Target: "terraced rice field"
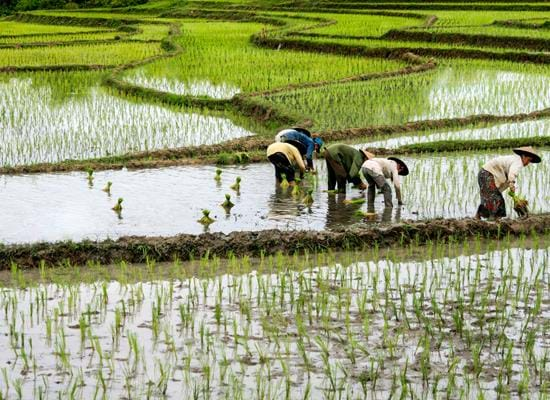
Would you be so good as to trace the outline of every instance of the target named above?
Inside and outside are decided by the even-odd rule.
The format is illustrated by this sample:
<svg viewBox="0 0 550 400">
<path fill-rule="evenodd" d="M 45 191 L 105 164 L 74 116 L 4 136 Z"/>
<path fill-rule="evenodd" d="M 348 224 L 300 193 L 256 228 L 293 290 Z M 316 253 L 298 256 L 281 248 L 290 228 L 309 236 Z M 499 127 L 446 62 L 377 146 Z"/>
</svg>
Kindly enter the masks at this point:
<svg viewBox="0 0 550 400">
<path fill-rule="evenodd" d="M 504 398 L 547 399 L 550 395 L 550 273 L 550 147 L 550 54 L 550 6 L 545 2 L 373 1 L 268 2 L 147 0 L 143 4 L 105 1 L 106 8 L 60 1 L 67 8 L 23 11 L 33 5 L 0 6 L 0 97 L 0 319 L 0 399 L 92 398 L 287 399 L 473 399 Z M 273 166 L 266 162 L 265 150 L 278 129 L 303 125 L 330 143 L 341 142 L 389 155 L 394 152 L 408 164 L 411 174 L 401 179 L 404 205 L 385 209 L 381 194 L 368 206 L 364 193 L 348 185 L 347 195 L 328 192 L 326 163 L 320 155 L 315 161 L 316 173 L 307 173 L 298 187 L 284 188 L 275 182 Z M 508 218 L 496 221 L 473 221 L 479 202 L 478 172 L 485 162 L 518 146 L 538 144 L 542 162 L 522 169 L 516 190 L 529 201 L 530 217 L 517 218 L 511 197 L 504 193 Z"/>
</svg>

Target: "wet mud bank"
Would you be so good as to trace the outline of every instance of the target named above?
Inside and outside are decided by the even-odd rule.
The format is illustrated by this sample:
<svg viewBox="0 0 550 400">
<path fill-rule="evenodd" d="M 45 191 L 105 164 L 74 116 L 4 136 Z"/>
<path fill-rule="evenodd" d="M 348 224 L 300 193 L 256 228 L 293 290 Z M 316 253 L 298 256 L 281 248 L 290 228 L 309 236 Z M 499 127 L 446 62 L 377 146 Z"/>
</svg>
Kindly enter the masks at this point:
<svg viewBox="0 0 550 400">
<path fill-rule="evenodd" d="M 258 256 L 272 254 L 279 252 L 290 253 L 307 251 L 340 250 L 414 244 L 421 245 L 435 241 L 444 242 L 458 241 L 475 237 L 494 239 L 536 234 L 546 234 L 550 232 L 550 214 L 544 213 L 520 220 L 506 219 L 499 221 L 480 221 L 472 219 L 437 219 L 415 222 L 359 228 L 351 230 L 319 231 L 286 231 L 276 230 L 232 232 L 228 234 L 220 233 L 205 233 L 198 235 L 183 234 L 171 237 L 141 237 L 135 236 L 123 237 L 117 240 L 45 243 L 4 246 L 0 247 L 0 269 L 8 269 L 14 264 L 26 268 L 37 267 L 43 263 L 50 265 L 62 264 L 83 265 L 89 262 L 96 262 L 107 264 L 123 261 L 133 263 L 139 263 L 148 260 L 164 261 L 187 260 L 210 256 Z"/>
</svg>

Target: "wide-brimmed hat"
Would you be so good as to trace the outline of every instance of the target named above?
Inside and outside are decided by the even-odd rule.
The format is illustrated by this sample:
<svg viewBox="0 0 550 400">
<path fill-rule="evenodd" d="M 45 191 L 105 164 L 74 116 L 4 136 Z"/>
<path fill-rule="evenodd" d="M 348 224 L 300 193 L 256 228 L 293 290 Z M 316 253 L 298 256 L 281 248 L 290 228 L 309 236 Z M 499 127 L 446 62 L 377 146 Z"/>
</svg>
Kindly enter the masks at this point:
<svg viewBox="0 0 550 400">
<path fill-rule="evenodd" d="M 409 174 L 409 170 L 405 162 L 398 158 L 394 157 L 389 157 L 386 159 L 394 161 L 403 168 L 401 170 L 399 173 L 399 175 L 403 176 L 407 176 Z"/>
<path fill-rule="evenodd" d="M 292 129 L 299 132 L 303 133 L 309 137 L 311 137 L 311 133 L 308 129 L 300 127 L 293 127 L 290 129 Z"/>
<path fill-rule="evenodd" d="M 539 163 L 541 162 L 541 158 L 535 151 L 531 146 L 525 146 L 523 147 L 515 148 L 514 147 L 513 152 L 521 156 L 522 155 L 528 156 L 531 160 L 532 163 Z"/>
<path fill-rule="evenodd" d="M 365 149 L 361 149 L 360 151 L 364 154 L 367 159 L 368 160 L 372 159 L 376 156 L 374 154 L 370 152 Z"/>
</svg>

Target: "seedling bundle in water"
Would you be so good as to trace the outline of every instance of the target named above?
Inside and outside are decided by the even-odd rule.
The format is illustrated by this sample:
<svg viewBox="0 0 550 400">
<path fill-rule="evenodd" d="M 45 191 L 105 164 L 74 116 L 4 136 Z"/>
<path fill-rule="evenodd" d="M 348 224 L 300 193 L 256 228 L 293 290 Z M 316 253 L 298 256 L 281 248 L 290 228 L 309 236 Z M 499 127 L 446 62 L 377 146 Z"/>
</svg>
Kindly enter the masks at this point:
<svg viewBox="0 0 550 400">
<path fill-rule="evenodd" d="M 287 179 L 286 174 L 281 174 L 281 182 L 280 184 L 281 188 L 285 189 L 289 187 L 289 183 Z"/>
<path fill-rule="evenodd" d="M 209 216 L 210 212 L 210 210 L 204 209 L 202 211 L 203 216 L 198 220 L 198 222 L 206 226 L 208 226 L 214 222 L 214 219 L 213 219 Z"/>
<path fill-rule="evenodd" d="M 230 194 L 225 194 L 225 201 L 220 205 L 227 211 L 225 212 L 229 213 L 234 204 L 231 200 L 231 198 Z"/>
<path fill-rule="evenodd" d="M 240 187 L 241 177 L 237 177 L 235 182 L 234 184 L 229 187 L 237 192 L 241 191 L 240 190 Z"/>
</svg>

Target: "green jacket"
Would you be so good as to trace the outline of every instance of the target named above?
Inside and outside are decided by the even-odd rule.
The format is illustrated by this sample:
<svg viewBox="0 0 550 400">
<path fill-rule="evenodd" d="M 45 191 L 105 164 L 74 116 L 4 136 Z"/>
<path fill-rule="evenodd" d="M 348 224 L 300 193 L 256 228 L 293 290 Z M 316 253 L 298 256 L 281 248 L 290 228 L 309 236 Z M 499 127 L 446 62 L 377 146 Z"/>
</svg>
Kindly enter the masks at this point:
<svg viewBox="0 0 550 400">
<path fill-rule="evenodd" d="M 347 179 L 351 180 L 359 177 L 361 167 L 365 160 L 365 157 L 362 152 L 348 145 L 344 144 L 334 144 L 327 147 L 326 146 L 326 150 L 334 160 L 341 164 L 347 173 Z"/>
</svg>

